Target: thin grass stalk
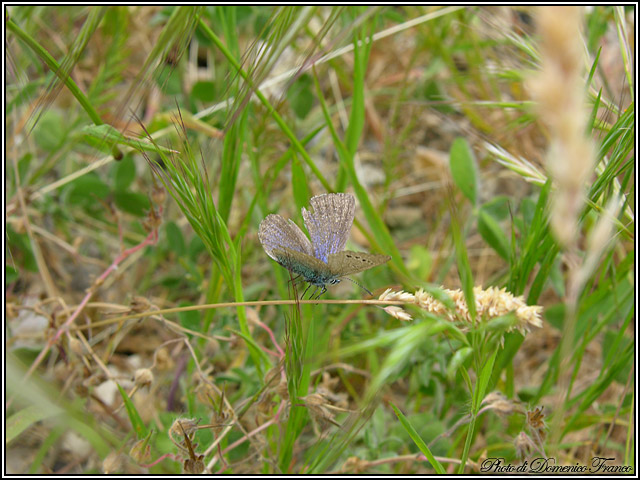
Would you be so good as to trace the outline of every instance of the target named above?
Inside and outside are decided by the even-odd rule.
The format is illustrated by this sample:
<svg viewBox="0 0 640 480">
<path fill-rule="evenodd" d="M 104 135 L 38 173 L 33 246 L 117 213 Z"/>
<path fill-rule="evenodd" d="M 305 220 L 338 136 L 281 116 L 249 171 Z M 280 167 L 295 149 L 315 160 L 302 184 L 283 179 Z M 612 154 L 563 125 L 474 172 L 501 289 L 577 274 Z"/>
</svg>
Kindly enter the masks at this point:
<svg viewBox="0 0 640 480">
<path fill-rule="evenodd" d="M 6 22 L 7 29 L 13 33 L 21 40 L 43 61 L 44 61 L 51 70 L 65 85 L 83 108 L 95 125 L 103 125 L 104 123 L 89 100 L 80 89 L 70 76 L 63 70 L 58 62 L 32 37 L 18 26 L 10 17 Z M 120 159 L 124 156 L 117 146 L 112 146 L 112 154 L 115 159 Z"/>
<path fill-rule="evenodd" d="M 305 162 L 327 191 L 331 191 L 331 187 L 319 170 L 302 145 L 293 132 L 267 99 L 257 87 L 249 76 L 243 69 L 224 44 L 206 24 L 201 19 L 199 25 L 203 32 L 216 46 L 224 55 L 231 65 L 254 90 L 256 96 L 269 112 L 283 132 L 303 158 Z"/>
</svg>

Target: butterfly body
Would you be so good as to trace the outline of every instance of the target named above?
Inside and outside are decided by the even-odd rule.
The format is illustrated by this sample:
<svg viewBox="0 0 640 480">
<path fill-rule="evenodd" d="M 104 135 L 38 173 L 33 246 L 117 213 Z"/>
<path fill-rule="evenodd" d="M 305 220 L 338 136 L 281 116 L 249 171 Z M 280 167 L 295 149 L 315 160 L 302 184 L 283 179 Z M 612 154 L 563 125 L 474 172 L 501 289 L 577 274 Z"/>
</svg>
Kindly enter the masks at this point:
<svg viewBox="0 0 640 480">
<path fill-rule="evenodd" d="M 348 194 L 326 194 L 313 197 L 310 201 L 313 211 L 302 209 L 305 225 L 311 237 L 311 242 L 295 223 L 286 220 L 280 215 L 268 215 L 261 223 L 259 229 L 259 238 L 266 253 L 289 271 L 301 276 L 308 283 L 322 289 L 321 294 L 327 290 L 325 286 L 339 283 L 343 276 L 354 274 L 387 262 L 390 256 L 343 250 L 350 231 L 355 214 L 355 198 Z"/>
<path fill-rule="evenodd" d="M 339 275 L 332 273 L 327 264 L 316 258 L 290 249 L 284 249 L 282 250 L 276 250 L 277 262 L 282 266 L 293 273 L 302 276 L 306 282 L 316 286 L 323 286 L 327 284 L 335 284 L 340 282 Z"/>
</svg>

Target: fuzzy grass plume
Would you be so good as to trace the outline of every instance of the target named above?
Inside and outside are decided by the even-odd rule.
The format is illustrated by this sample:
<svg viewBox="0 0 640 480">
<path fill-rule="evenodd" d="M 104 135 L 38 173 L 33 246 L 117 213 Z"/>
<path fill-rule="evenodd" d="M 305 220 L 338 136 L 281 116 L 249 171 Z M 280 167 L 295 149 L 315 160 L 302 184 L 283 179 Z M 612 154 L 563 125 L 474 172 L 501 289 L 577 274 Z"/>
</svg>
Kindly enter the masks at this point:
<svg viewBox="0 0 640 480">
<path fill-rule="evenodd" d="M 552 199 L 551 226 L 556 238 L 561 245 L 569 246 L 574 244 L 578 236 L 578 218 L 585 202 L 585 184 L 593 170 L 595 157 L 593 144 L 586 134 L 589 115 L 585 105 L 585 80 L 583 76 L 584 56 L 584 45 L 581 34 L 582 8 L 573 6 L 542 7 L 538 10 L 537 23 L 539 29 L 542 67 L 540 72 L 530 83 L 530 88 L 539 105 L 539 116 L 548 127 L 550 136 L 547 154 L 547 169 L 554 181 L 555 191 Z"/>
<path fill-rule="evenodd" d="M 477 317 L 482 322 L 488 322 L 514 312 L 516 321 L 507 326 L 506 331 L 517 330 L 524 334 L 529 331 L 531 327 L 542 327 L 542 321 L 540 317 L 542 306 L 528 306 L 522 296 L 515 297 L 504 288 L 491 287 L 484 289 L 477 285 L 474 289 Z M 463 292 L 459 290 L 442 289 L 451 298 L 455 306 L 454 310 L 447 308 L 444 304 L 422 289 L 420 289 L 414 294 L 402 291 L 395 292 L 388 288 L 378 299 L 387 301 L 392 300 L 403 301 L 416 304 L 420 308 L 454 322 L 465 322 L 471 324 L 472 322 Z M 411 320 L 410 314 L 398 306 L 390 306 L 383 309 L 390 315 L 401 320 Z"/>
</svg>

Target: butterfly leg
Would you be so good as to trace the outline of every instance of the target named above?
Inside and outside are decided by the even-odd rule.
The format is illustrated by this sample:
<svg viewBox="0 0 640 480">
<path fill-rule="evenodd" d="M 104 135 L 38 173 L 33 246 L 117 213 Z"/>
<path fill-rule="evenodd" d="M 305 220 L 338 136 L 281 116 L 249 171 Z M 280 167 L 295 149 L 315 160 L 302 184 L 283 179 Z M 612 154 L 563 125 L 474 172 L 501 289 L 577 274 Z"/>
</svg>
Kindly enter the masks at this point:
<svg viewBox="0 0 640 480">
<path fill-rule="evenodd" d="M 304 295 L 306 294 L 309 289 L 311 285 L 312 284 L 308 284 L 307 288 L 304 291 L 301 297 L 301 299 L 304 299 Z"/>
<path fill-rule="evenodd" d="M 316 295 L 320 287 L 316 286 L 315 290 L 313 292 L 310 296 L 309 298 L 310 300 L 318 297 Z"/>
<path fill-rule="evenodd" d="M 321 290 L 319 294 L 314 298 L 317 299 L 327 291 L 326 286 L 323 285 Z"/>
</svg>

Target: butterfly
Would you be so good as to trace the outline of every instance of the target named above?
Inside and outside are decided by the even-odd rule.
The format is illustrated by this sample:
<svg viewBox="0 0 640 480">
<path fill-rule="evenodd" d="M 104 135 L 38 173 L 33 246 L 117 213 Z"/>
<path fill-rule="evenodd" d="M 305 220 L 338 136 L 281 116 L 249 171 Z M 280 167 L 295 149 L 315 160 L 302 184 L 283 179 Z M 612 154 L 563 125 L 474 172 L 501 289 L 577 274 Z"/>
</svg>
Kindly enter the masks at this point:
<svg viewBox="0 0 640 480">
<path fill-rule="evenodd" d="M 326 292 L 326 285 L 333 285 L 339 283 L 342 277 L 363 271 L 390 261 L 391 256 L 343 250 L 350 232 L 355 214 L 355 199 L 351 194 L 338 193 L 313 196 L 310 201 L 311 211 L 302 208 L 303 219 L 310 236 L 311 241 L 292 220 L 285 220 L 282 216 L 275 214 L 268 215 L 260 224 L 258 235 L 266 254 L 292 273 L 302 276 L 307 283 L 316 287 L 314 294 L 320 290 L 316 298 Z"/>
</svg>

